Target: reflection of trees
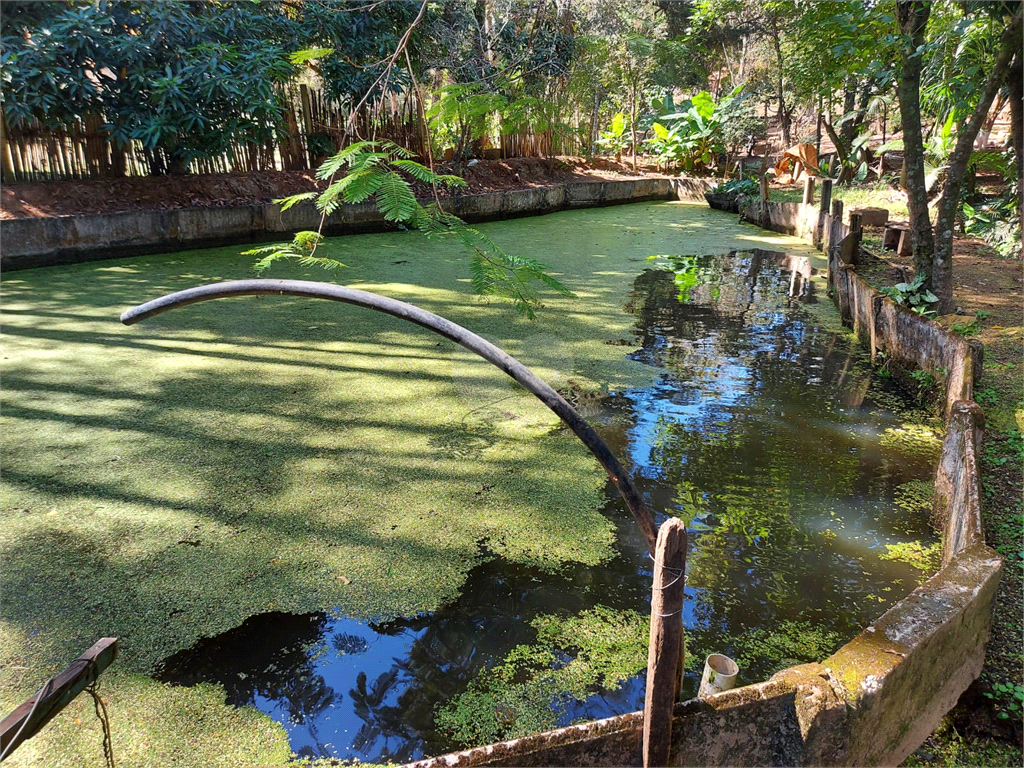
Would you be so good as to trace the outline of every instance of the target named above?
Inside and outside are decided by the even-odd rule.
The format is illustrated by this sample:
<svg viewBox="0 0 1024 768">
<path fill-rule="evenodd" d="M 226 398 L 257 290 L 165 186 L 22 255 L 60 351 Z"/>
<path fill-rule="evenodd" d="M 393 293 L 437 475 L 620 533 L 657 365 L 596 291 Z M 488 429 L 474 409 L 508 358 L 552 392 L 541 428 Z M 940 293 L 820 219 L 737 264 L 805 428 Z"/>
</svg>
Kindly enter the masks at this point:
<svg viewBox="0 0 1024 768">
<path fill-rule="evenodd" d="M 352 748 L 365 752 L 373 748 L 381 738 L 384 742 L 380 759 L 391 760 L 398 756 L 407 754 L 411 728 L 407 724 L 402 706 L 385 704 L 387 697 L 394 691 L 399 680 L 400 668 L 396 665 L 376 678 L 372 685 L 368 687 L 366 672 L 360 672 L 357 678 L 356 687 L 348 692 L 354 704 L 354 713 L 365 722 L 352 740 Z M 398 739 L 403 745 L 404 749 L 400 749 L 398 753 L 392 753 L 387 742 L 392 739 Z"/>
<path fill-rule="evenodd" d="M 672 272 L 647 271 L 637 278 L 632 297 L 641 348 L 634 356 L 664 371 L 652 387 L 624 392 L 588 406 L 588 417 L 618 454 L 632 456 L 637 484 L 653 509 L 685 517 L 693 534 L 687 574 L 687 642 L 691 654 L 732 650 L 731 641 L 753 627 L 772 627 L 782 620 L 812 617 L 815 623 L 843 631 L 862 621 L 855 611 L 881 578 L 866 573 L 858 551 L 825 541 L 806 518 L 824 517 L 843 500 L 884 494 L 884 485 L 906 481 L 906 470 L 875 451 L 852 451 L 866 416 L 840 410 L 860 403 L 869 371 L 843 337 L 821 330 L 799 303 L 809 289 L 771 265 L 771 255 L 745 254 L 737 258 L 703 257 L 691 266 L 718 283 L 689 286 L 690 302 L 678 302 L 679 284 Z M 416 638 L 399 659 L 375 658 L 374 677 L 360 673 L 345 702 L 360 724 L 351 745 L 363 760 L 404 762 L 452 747 L 433 727 L 435 709 L 460 694 L 485 666 L 504 658 L 513 647 L 536 641 L 529 622 L 539 614 L 573 615 L 597 605 L 647 612 L 650 596 L 649 561 L 644 542 L 613 492 L 607 512 L 619 523 L 618 557 L 597 568 L 569 567 L 556 574 L 542 573 L 501 560 L 488 561 L 472 570 L 459 600 L 436 613 L 373 627 L 380 634 Z M 164 678 L 187 683 L 209 678 L 224 683 L 231 704 L 253 703 L 258 696 L 273 700 L 309 732 L 315 746 L 301 749 L 304 756 L 326 756 L 327 711 L 341 700 L 318 670 L 319 654 L 347 656 L 373 652 L 366 639 L 331 626 L 326 616 L 269 615 L 252 619 L 199 651 Z M 698 669 L 687 676 L 689 692 L 695 688 Z"/>
<path fill-rule="evenodd" d="M 634 357 L 668 371 L 654 391 L 633 392 L 638 418 L 629 447 L 637 462 L 657 469 L 639 483 L 661 509 L 678 513 L 695 530 L 695 546 L 688 560 L 687 584 L 698 592 L 690 634 L 696 645 L 715 644 L 705 650 L 729 650 L 727 637 L 737 637 L 747 629 L 798 617 L 811 606 L 826 606 L 837 625 L 854 626 L 858 620 L 849 607 L 877 586 L 855 551 L 827 545 L 806 518 L 827 516 L 829 505 L 869 493 L 879 496 L 879 465 L 869 452 L 858 451 L 854 430 L 865 416 L 839 413 L 843 393 L 855 387 L 862 399 L 864 386 L 851 387 L 853 375 L 867 376 L 855 350 L 834 334 L 820 329 L 799 302 L 810 294 L 804 276 L 769 268 L 770 254 L 755 253 L 686 261 L 687 269 L 718 283 L 701 286 L 687 285 L 688 301 L 678 301 L 679 272 L 647 271 L 636 280 L 632 300 L 642 349 Z M 888 482 L 902 470 L 890 465 L 882 474 Z"/>
</svg>

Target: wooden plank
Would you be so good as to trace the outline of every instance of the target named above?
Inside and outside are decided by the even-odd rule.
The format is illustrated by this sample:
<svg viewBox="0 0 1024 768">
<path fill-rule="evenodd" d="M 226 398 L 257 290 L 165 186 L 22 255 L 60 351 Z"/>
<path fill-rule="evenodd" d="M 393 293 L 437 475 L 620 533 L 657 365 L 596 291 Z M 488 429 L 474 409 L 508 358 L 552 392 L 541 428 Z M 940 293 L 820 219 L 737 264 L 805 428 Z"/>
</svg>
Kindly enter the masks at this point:
<svg viewBox="0 0 1024 768">
<path fill-rule="evenodd" d="M 684 523 L 677 518 L 669 518 L 659 530 L 654 557 L 654 578 L 651 608 L 651 624 L 643 734 L 643 767 L 669 765 L 673 710 L 679 694 L 683 664 L 683 634 L 682 611 L 684 594 L 687 536 Z"/>
<path fill-rule="evenodd" d="M 62 672 L 45 683 L 40 694 L 33 695 L 0 722 L 0 751 L 8 755 L 19 745 L 34 735 L 73 700 L 117 658 L 117 638 L 109 637 L 100 639 Z"/>
</svg>

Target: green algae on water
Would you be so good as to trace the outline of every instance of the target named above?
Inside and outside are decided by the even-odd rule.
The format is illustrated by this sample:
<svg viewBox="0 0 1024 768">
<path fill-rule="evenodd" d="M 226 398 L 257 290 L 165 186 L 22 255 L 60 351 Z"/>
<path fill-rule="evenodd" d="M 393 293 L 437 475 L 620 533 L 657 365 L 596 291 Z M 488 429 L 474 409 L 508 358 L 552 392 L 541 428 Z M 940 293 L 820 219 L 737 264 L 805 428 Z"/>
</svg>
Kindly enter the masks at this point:
<svg viewBox="0 0 1024 768">
<path fill-rule="evenodd" d="M 466 692 L 438 710 L 436 718 L 437 727 L 455 742 L 463 746 L 470 746 L 523 736 L 555 727 L 569 702 L 583 700 L 601 688 L 614 691 L 627 679 L 637 674 L 647 665 L 650 619 L 634 611 L 616 611 L 601 605 L 573 617 L 540 616 L 531 623 L 538 633 L 536 644 L 516 646 L 497 666 L 483 672 L 471 681 Z"/>
</svg>

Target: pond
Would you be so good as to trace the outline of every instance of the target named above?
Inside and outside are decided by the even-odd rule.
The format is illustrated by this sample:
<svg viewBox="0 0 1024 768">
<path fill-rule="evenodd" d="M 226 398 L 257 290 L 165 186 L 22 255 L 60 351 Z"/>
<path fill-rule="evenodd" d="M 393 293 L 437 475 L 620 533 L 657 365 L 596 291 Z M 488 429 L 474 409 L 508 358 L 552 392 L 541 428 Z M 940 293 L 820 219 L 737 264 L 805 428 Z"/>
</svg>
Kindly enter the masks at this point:
<svg viewBox="0 0 1024 768">
<path fill-rule="evenodd" d="M 742 682 L 754 682 L 787 665 L 824 657 L 916 586 L 921 571 L 890 557 L 893 545 L 936 541 L 924 514 L 895 501 L 933 472 L 935 441 L 908 439 L 897 410 L 902 396 L 874 377 L 870 362 L 849 334 L 814 309 L 821 296 L 806 258 L 751 249 L 714 256 L 656 255 L 638 266 L 625 310 L 636 318 L 632 336 L 608 340 L 623 356 L 652 369 L 649 382 L 597 396 L 569 389 L 568 394 L 628 467 L 659 522 L 673 514 L 685 520 L 690 533 L 684 614 L 688 651 L 684 696 L 695 695 L 704 654 L 722 651 L 740 660 Z M 627 510 L 609 483 L 604 514 L 616 524 L 615 555 L 602 564 L 531 567 L 482 550 L 457 599 L 432 613 L 376 623 L 347 618 L 343 607 L 331 614 L 266 612 L 164 660 L 157 678 L 178 685 L 219 682 L 232 705 L 252 705 L 284 724 L 297 755 L 402 762 L 532 730 L 633 711 L 642 707 L 652 562 Z"/>
</svg>

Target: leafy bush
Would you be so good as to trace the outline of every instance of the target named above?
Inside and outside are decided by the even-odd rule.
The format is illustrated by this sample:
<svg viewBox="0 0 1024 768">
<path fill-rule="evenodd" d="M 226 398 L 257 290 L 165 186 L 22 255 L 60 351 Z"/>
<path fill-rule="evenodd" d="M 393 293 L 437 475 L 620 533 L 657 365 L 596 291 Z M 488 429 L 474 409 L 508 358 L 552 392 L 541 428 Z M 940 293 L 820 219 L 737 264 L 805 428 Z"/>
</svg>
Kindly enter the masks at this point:
<svg viewBox="0 0 1024 768">
<path fill-rule="evenodd" d="M 935 307 L 940 299 L 924 287 L 927 280 L 926 275 L 919 273 L 912 282 L 902 282 L 890 287 L 883 288 L 882 292 L 887 295 L 899 304 L 907 307 L 916 313 L 923 316 L 935 316 Z"/>
<path fill-rule="evenodd" d="M 741 180 L 735 179 L 721 183 L 711 190 L 711 194 L 736 194 L 754 196 L 759 195 L 759 190 L 758 181 L 751 179 L 747 179 Z"/>
<path fill-rule="evenodd" d="M 619 112 L 614 115 L 608 130 L 600 132 L 600 136 L 596 143 L 607 152 L 615 155 L 617 159 L 621 159 L 621 153 L 629 147 L 629 138 L 627 134 L 629 127 L 629 118 L 623 112 Z"/>
</svg>

